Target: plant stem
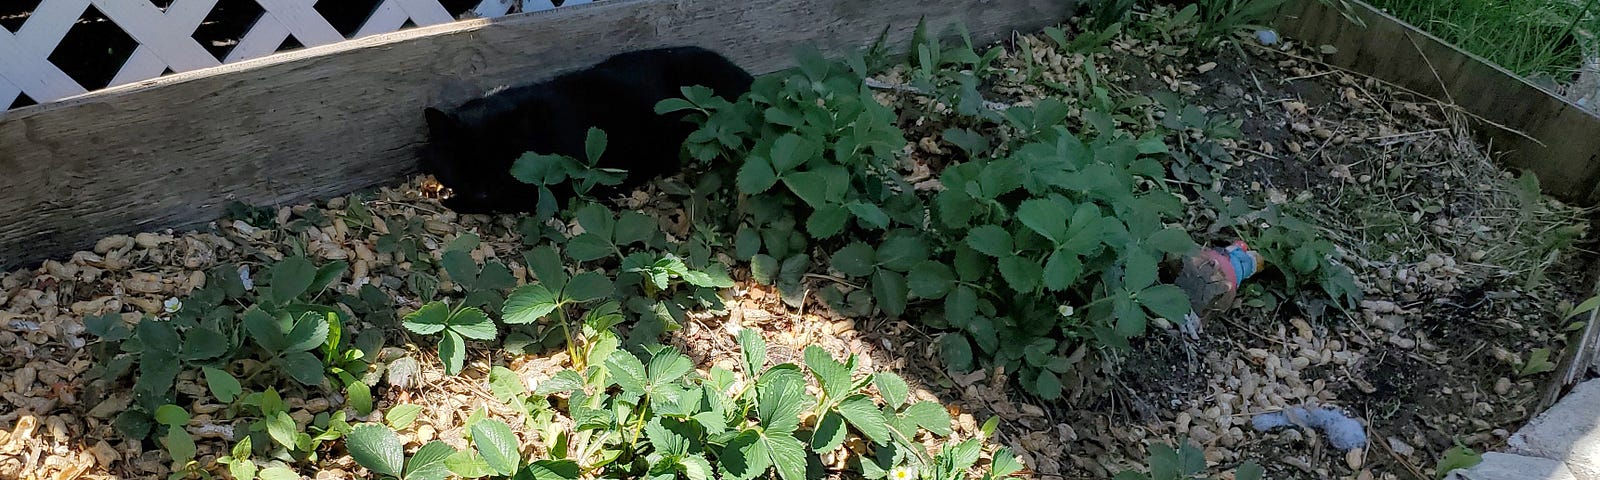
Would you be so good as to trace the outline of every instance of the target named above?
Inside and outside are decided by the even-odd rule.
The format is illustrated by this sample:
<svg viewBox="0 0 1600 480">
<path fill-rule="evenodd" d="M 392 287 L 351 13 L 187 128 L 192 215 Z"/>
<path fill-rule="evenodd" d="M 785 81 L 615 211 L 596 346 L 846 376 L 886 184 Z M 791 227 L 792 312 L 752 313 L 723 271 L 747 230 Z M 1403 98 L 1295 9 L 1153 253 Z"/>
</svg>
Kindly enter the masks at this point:
<svg viewBox="0 0 1600 480">
<path fill-rule="evenodd" d="M 566 314 L 564 306 L 556 308 L 558 318 L 565 340 L 566 348 L 575 370 L 581 373 L 587 366 L 585 360 L 580 358 L 576 348 L 576 344 L 569 325 L 569 320 Z"/>
</svg>

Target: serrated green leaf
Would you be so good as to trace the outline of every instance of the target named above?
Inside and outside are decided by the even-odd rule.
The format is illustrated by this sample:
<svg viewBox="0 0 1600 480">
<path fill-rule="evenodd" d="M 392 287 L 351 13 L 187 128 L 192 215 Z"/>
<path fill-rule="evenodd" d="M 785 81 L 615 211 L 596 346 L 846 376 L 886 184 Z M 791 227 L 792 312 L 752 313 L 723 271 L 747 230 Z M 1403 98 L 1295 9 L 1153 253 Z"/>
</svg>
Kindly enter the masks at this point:
<svg viewBox="0 0 1600 480">
<path fill-rule="evenodd" d="M 741 226 L 735 236 L 735 258 L 742 261 L 751 259 L 760 252 L 761 244 L 761 238 L 758 230 L 747 226 Z"/>
<path fill-rule="evenodd" d="M 646 393 L 648 384 L 650 380 L 647 375 L 645 365 L 632 353 L 625 350 L 619 350 L 614 352 L 605 359 L 604 363 L 614 382 L 622 388 L 623 392 L 635 395 L 642 395 Z"/>
<path fill-rule="evenodd" d="M 636 211 L 628 210 L 620 213 L 616 223 L 614 238 L 617 245 L 627 245 L 647 242 L 654 237 L 659 228 L 658 224 L 652 217 Z"/>
<path fill-rule="evenodd" d="M 771 163 L 765 158 L 751 156 L 746 158 L 736 174 L 736 185 L 740 193 L 751 195 L 760 194 L 772 188 L 778 182 L 778 177 Z"/>
<path fill-rule="evenodd" d="M 581 302 L 586 302 L 609 297 L 615 291 L 611 279 L 597 271 L 587 271 L 572 277 L 562 295 L 574 301 Z"/>
<path fill-rule="evenodd" d="M 898 230 L 888 235 L 884 241 L 878 246 L 875 257 L 878 264 L 884 268 L 900 272 L 907 272 L 930 257 L 931 250 L 926 239 L 919 233 L 907 230 Z"/>
<path fill-rule="evenodd" d="M 948 437 L 951 433 L 951 420 L 948 412 L 940 404 L 930 401 L 924 401 L 912 405 L 905 410 L 902 415 L 916 425 L 940 437 Z"/>
<path fill-rule="evenodd" d="M 503 403 L 511 403 L 517 396 L 527 392 L 526 386 L 522 384 L 520 377 L 514 372 L 503 366 L 496 365 L 491 368 L 488 379 L 490 390 L 496 399 Z"/>
<path fill-rule="evenodd" d="M 1013 290 L 1020 292 L 1032 292 L 1039 284 L 1043 276 L 1043 269 L 1034 261 L 1020 256 L 1012 255 L 1000 259 L 998 266 L 1002 276 Z"/>
<path fill-rule="evenodd" d="M 1261 480 L 1264 476 L 1265 471 L 1262 466 L 1252 461 L 1247 461 L 1239 465 L 1235 471 L 1234 480 Z"/>
<path fill-rule="evenodd" d="M 1053 372 L 1046 370 L 1041 370 L 1032 387 L 1032 392 L 1047 400 L 1055 400 L 1061 398 L 1061 394 L 1063 386 L 1058 376 Z"/>
<path fill-rule="evenodd" d="M 804 480 L 807 466 L 804 444 L 790 434 L 776 434 L 769 431 L 763 433 L 763 439 L 767 444 L 767 450 L 771 456 L 773 464 L 781 480 Z"/>
<path fill-rule="evenodd" d="M 1042 272 L 1044 286 L 1053 291 L 1063 291 L 1071 287 L 1083 271 L 1083 265 L 1076 254 L 1063 250 L 1058 250 L 1049 256 Z"/>
<path fill-rule="evenodd" d="M 456 453 L 456 449 L 441 441 L 435 440 L 422 446 L 407 460 L 404 471 L 404 480 L 444 480 L 451 473 L 446 463 L 450 456 Z"/>
<path fill-rule="evenodd" d="M 502 322 L 509 324 L 525 324 L 537 321 L 553 312 L 559 305 L 555 294 L 541 284 L 529 284 L 518 288 L 512 292 L 502 307 Z"/>
<path fill-rule="evenodd" d="M 1066 239 L 1066 231 L 1069 205 L 1063 205 L 1064 200 L 1033 199 L 1023 202 L 1016 211 L 1016 218 L 1030 229 L 1049 240 L 1060 242 Z"/>
<path fill-rule="evenodd" d="M 525 252 L 524 257 L 525 264 L 533 274 L 538 283 L 547 285 L 547 289 L 552 288 L 559 291 L 567 282 L 567 275 L 559 254 L 554 248 L 548 245 L 542 245 Z"/>
<path fill-rule="evenodd" d="M 444 461 L 448 470 L 458 476 L 469 479 L 483 477 L 496 473 L 476 450 L 469 449 L 458 451 L 452 454 Z"/>
<path fill-rule="evenodd" d="M 862 223 L 877 229 L 884 229 L 888 228 L 890 220 L 889 216 L 878 206 L 872 203 L 860 202 L 852 202 L 846 206 L 854 216 L 862 221 Z"/>
<path fill-rule="evenodd" d="M 719 466 L 725 477 L 737 480 L 750 480 L 767 472 L 772 467 L 772 459 L 767 445 L 763 440 L 761 434 L 754 430 L 746 430 L 729 440 L 719 458 Z"/>
<path fill-rule="evenodd" d="M 752 257 L 750 266 L 752 278 L 759 283 L 763 285 L 772 285 L 779 273 L 780 267 L 779 261 L 774 257 L 764 254 L 759 254 Z"/>
<path fill-rule="evenodd" d="M 467 251 L 447 251 L 442 256 L 441 261 L 446 273 L 451 280 L 467 288 L 475 288 L 480 267 Z"/>
<path fill-rule="evenodd" d="M 1124 270 L 1124 288 L 1135 291 L 1143 289 L 1155 283 L 1158 274 L 1157 261 L 1155 256 L 1141 250 L 1135 250 L 1127 253 L 1125 257 Z"/>
<path fill-rule="evenodd" d="M 439 353 L 440 358 L 445 364 L 446 374 L 455 375 L 463 371 L 465 356 L 465 342 L 462 336 L 452 330 L 446 330 L 440 340 Z"/>
<path fill-rule="evenodd" d="M 967 244 L 977 251 L 992 257 L 1005 258 L 1013 255 L 1014 249 L 1011 235 L 1002 227 L 995 225 L 984 225 L 971 229 L 966 239 Z"/>
<path fill-rule="evenodd" d="M 487 419 L 473 424 L 470 429 L 472 436 L 472 442 L 479 454 L 494 471 L 502 475 L 514 475 L 521 461 L 521 457 L 517 447 L 518 443 L 517 438 L 508 425 L 498 419 Z"/>
<path fill-rule="evenodd" d="M 270 282 L 271 287 L 270 292 L 272 299 L 275 303 L 284 304 L 288 303 L 307 291 L 315 278 L 317 269 L 310 261 L 302 257 L 289 257 L 272 266 Z"/>
<path fill-rule="evenodd" d="M 1155 285 L 1138 292 L 1137 300 L 1141 305 L 1157 315 L 1168 320 L 1179 321 L 1191 311 L 1192 305 L 1186 293 L 1175 285 Z"/>
<path fill-rule="evenodd" d="M 690 442 L 687 437 L 665 426 L 663 417 L 654 417 L 644 427 L 645 436 L 658 451 L 667 455 L 680 457 L 689 453 Z"/>
<path fill-rule="evenodd" d="M 403 325 L 409 330 L 415 333 L 426 335 L 437 333 L 445 329 L 449 316 L 449 307 L 440 301 L 433 301 L 404 317 Z"/>
<path fill-rule="evenodd" d="M 457 236 L 443 246 L 444 252 L 470 252 L 478 248 L 481 243 L 481 239 L 477 234 L 470 232 L 464 232 Z"/>
<path fill-rule="evenodd" d="M 1165 228 L 1153 234 L 1146 240 L 1146 244 L 1164 253 L 1175 254 L 1184 254 L 1195 248 L 1195 244 L 1186 231 L 1180 228 Z"/>
<path fill-rule="evenodd" d="M 774 140 L 771 149 L 771 162 L 776 171 L 780 173 L 790 171 L 811 159 L 818 152 L 817 145 L 797 135 L 790 133 L 781 136 Z"/>
<path fill-rule="evenodd" d="M 646 367 L 646 372 L 650 383 L 659 385 L 675 382 L 686 375 L 694 369 L 692 360 L 672 347 L 667 347 L 655 353 Z"/>
<path fill-rule="evenodd" d="M 873 383 L 889 407 L 897 409 L 901 407 L 909 397 L 909 387 L 903 378 L 891 372 L 884 371 L 873 374 Z"/>
<path fill-rule="evenodd" d="M 516 280 L 510 269 L 503 262 L 491 260 L 485 263 L 477 280 L 477 287 L 483 289 L 502 290 L 516 286 Z"/>
<path fill-rule="evenodd" d="M 285 338 L 288 343 L 283 351 L 294 352 L 308 351 L 318 348 L 326 343 L 330 330 L 328 322 L 321 316 L 314 312 L 308 312 L 300 316 Z"/>
<path fill-rule="evenodd" d="M 881 310 L 890 315 L 897 316 L 904 314 L 907 306 L 909 291 L 905 277 L 898 272 L 881 269 L 872 274 L 872 290 L 874 299 Z"/>
<path fill-rule="evenodd" d="M 517 479 L 530 478 L 534 480 L 578 480 L 581 475 L 581 468 L 574 460 L 540 460 L 528 464 L 528 477 L 518 475 Z"/>
<path fill-rule="evenodd" d="M 608 257 L 615 254 L 614 246 L 608 238 L 592 232 L 586 232 L 570 238 L 566 246 L 566 252 L 569 257 L 578 262 L 587 262 Z"/>
<path fill-rule="evenodd" d="M 1115 319 L 1115 333 L 1122 338 L 1131 338 L 1144 334 L 1148 318 L 1143 309 L 1135 307 L 1132 300 L 1124 296 L 1113 300 L 1113 315 Z"/>
<path fill-rule="evenodd" d="M 449 329 L 454 332 L 464 337 L 479 340 L 491 340 L 497 337 L 497 328 L 491 319 L 479 309 L 474 307 L 469 307 L 459 310 L 449 321 Z"/>
<path fill-rule="evenodd" d="M 605 151 L 608 141 L 606 132 L 597 127 L 592 127 L 586 132 L 585 147 L 585 155 L 590 165 L 596 165 Z"/>
<path fill-rule="evenodd" d="M 830 238 L 841 233 L 851 217 L 849 210 L 842 206 L 829 204 L 817 207 L 807 219 L 806 230 L 810 235 L 816 238 Z"/>
<path fill-rule="evenodd" d="M 563 370 L 558 372 L 549 379 L 538 383 L 533 393 L 537 396 L 546 396 L 557 393 L 564 393 L 573 391 L 583 387 L 583 378 L 577 372 L 570 370 Z"/>
<path fill-rule="evenodd" d="M 849 183 L 849 174 L 842 167 L 830 166 L 811 171 L 787 173 L 780 178 L 786 187 L 809 206 L 813 208 L 820 208 L 826 205 L 837 205 L 843 203 L 843 196 Z"/>
<path fill-rule="evenodd" d="M 431 299 L 437 296 L 439 284 L 439 280 L 431 275 L 420 271 L 414 271 L 407 279 L 408 288 L 421 299 Z"/>
<path fill-rule="evenodd" d="M 955 371 L 962 372 L 970 371 L 973 367 L 973 353 L 971 344 L 964 335 L 956 333 L 950 333 L 942 336 L 939 341 L 941 358 L 944 364 L 949 368 Z"/>
<path fill-rule="evenodd" d="M 319 385 L 323 379 L 323 366 L 320 360 L 308 352 L 288 352 L 278 359 L 278 363 L 289 376 L 302 384 L 310 386 Z"/>
<path fill-rule="evenodd" d="M 851 426 L 875 443 L 884 444 L 891 439 L 887 421 L 872 400 L 864 395 L 857 394 L 847 398 L 838 405 L 838 412 L 843 415 Z"/>
<path fill-rule="evenodd" d="M 198 360 L 214 358 L 226 352 L 230 341 L 222 334 L 210 328 L 201 327 L 191 329 L 184 333 L 184 340 L 180 356 L 183 360 Z"/>
<path fill-rule="evenodd" d="M 832 410 L 826 410 L 822 415 L 813 429 L 810 446 L 812 451 L 820 453 L 830 452 L 842 445 L 847 436 L 847 431 L 844 417 Z"/>
<path fill-rule="evenodd" d="M 203 367 L 203 373 L 210 391 L 218 400 L 226 404 L 231 403 L 242 393 L 242 387 L 237 378 L 223 370 L 211 367 Z"/>
<path fill-rule="evenodd" d="M 827 397 L 836 401 L 848 394 L 852 387 L 851 372 L 844 364 L 835 360 L 827 351 L 816 345 L 808 345 L 803 352 L 804 361 L 806 365 L 817 379 Z"/>
<path fill-rule="evenodd" d="M 363 424 L 352 429 L 345 439 L 346 448 L 357 463 L 368 469 L 381 474 L 399 477 L 404 469 L 403 447 L 397 435 L 393 430 L 378 424 Z"/>
<path fill-rule="evenodd" d="M 919 264 L 910 271 L 907 278 L 910 292 L 918 297 L 928 299 L 939 299 L 947 295 L 955 284 L 955 274 L 944 264 L 930 259 Z"/>
<path fill-rule="evenodd" d="M 965 471 L 973 466 L 980 457 L 982 444 L 979 440 L 974 438 L 952 445 L 948 444 L 942 448 L 941 455 L 951 470 L 958 471 Z"/>
<path fill-rule="evenodd" d="M 516 179 L 521 182 L 533 185 L 553 185 L 567 181 L 569 175 L 576 167 L 575 162 L 565 156 L 559 155 L 540 154 L 529 152 L 516 159 L 509 172 Z"/>
<path fill-rule="evenodd" d="M 977 292 L 971 287 L 964 285 L 959 285 L 952 289 L 951 293 L 945 297 L 945 313 L 946 319 L 951 325 L 961 326 L 966 324 L 977 314 L 978 302 Z"/>
<path fill-rule="evenodd" d="M 875 270 L 875 249 L 863 242 L 857 241 L 849 244 L 834 253 L 830 260 L 830 266 L 843 274 L 853 277 L 864 277 L 872 274 Z"/>
<path fill-rule="evenodd" d="M 761 371 L 767 359 L 767 344 L 757 331 L 749 328 L 739 330 L 738 340 L 741 350 L 741 355 L 744 362 L 745 372 L 748 377 L 753 377 Z"/>
<path fill-rule="evenodd" d="M 699 110 L 699 107 L 689 101 L 682 98 L 671 97 L 660 101 L 654 107 L 656 115 L 663 115 L 674 112 L 686 110 Z"/>
</svg>

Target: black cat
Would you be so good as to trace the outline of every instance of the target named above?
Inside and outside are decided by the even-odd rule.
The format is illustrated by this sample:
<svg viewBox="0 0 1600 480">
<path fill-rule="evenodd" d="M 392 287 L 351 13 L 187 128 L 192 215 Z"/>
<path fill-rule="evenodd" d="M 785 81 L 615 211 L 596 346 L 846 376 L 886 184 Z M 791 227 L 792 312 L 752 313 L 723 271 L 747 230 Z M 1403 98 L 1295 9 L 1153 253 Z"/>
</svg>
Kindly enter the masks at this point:
<svg viewBox="0 0 1600 480">
<path fill-rule="evenodd" d="M 434 108 L 424 110 L 431 137 L 421 168 L 454 193 L 443 205 L 460 213 L 527 212 L 535 209 L 538 187 L 521 183 L 508 172 L 523 153 L 558 154 L 583 160 L 587 131 L 595 126 L 607 133 L 608 145 L 597 166 L 629 171 L 622 184 L 590 191 L 597 196 L 631 190 L 654 178 L 681 169 L 680 153 L 684 140 L 694 129 L 681 112 L 662 116 L 653 111 L 658 101 L 681 96 L 681 87 L 701 85 L 730 101 L 749 91 L 753 78 L 749 73 L 717 53 L 700 47 L 675 47 L 620 53 L 590 68 L 569 73 L 541 83 L 507 89 L 468 102 L 448 113 Z M 573 194 L 569 187 L 552 190 L 562 202 Z"/>
</svg>

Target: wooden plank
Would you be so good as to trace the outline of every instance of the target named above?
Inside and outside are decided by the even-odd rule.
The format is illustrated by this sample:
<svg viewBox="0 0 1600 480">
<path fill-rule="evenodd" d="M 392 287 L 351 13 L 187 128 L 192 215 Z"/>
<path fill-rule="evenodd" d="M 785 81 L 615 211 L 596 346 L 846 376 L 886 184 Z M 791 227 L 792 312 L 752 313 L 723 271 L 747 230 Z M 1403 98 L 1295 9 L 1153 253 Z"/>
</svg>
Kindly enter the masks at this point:
<svg viewBox="0 0 1600 480">
<path fill-rule="evenodd" d="M 1441 101 L 1453 103 L 1471 113 L 1496 124 L 1523 132 L 1519 134 L 1481 122 L 1475 125 L 1513 168 L 1526 169 L 1537 175 L 1545 192 L 1562 200 L 1583 205 L 1600 204 L 1600 117 L 1487 61 L 1417 29 L 1358 0 L 1349 2 L 1367 27 L 1356 26 L 1333 7 L 1316 0 L 1298 0 L 1287 6 L 1276 24 L 1288 38 L 1314 45 L 1327 44 L 1338 48 L 1338 52 L 1323 59 L 1330 64 L 1393 83 Z"/>
<path fill-rule="evenodd" d="M 196 227 L 217 218 L 230 198 L 254 204 L 282 204 L 332 196 L 397 180 L 416 167 L 415 152 L 426 137 L 421 107 L 455 105 L 498 86 L 526 83 L 591 64 L 620 51 L 690 43 L 715 48 L 755 73 L 770 72 L 790 66 L 792 47 L 808 43 L 834 54 L 870 44 L 885 27 L 896 46 L 906 42 L 921 17 L 936 29 L 961 21 L 983 41 L 1002 39 L 1016 29 L 1031 31 L 1063 19 L 1075 5 L 1058 0 L 742 0 L 613 0 L 547 11 L 413 29 L 140 82 L 63 101 L 0 113 L 0 234 L 0 269 L 86 248 L 103 235 L 156 229 Z"/>
</svg>

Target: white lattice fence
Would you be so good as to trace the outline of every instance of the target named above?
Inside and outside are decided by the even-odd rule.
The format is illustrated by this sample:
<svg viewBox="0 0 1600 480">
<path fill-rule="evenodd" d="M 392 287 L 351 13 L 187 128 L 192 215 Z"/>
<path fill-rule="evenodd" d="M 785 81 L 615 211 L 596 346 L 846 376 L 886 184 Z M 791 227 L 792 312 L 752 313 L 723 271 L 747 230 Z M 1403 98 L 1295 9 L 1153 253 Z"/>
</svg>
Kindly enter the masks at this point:
<svg viewBox="0 0 1600 480">
<path fill-rule="evenodd" d="M 261 13 L 221 58 L 206 49 L 194 34 L 218 6 L 219 0 L 169 0 L 163 10 L 150 0 L 42 0 L 14 32 L 0 26 L 0 111 L 12 105 L 21 94 L 40 104 L 88 92 L 86 88 L 50 59 L 72 28 L 81 22 L 92 6 L 137 44 L 132 54 L 123 63 L 109 83 L 109 87 L 158 77 L 168 71 L 182 72 L 274 54 L 291 38 L 303 46 L 317 46 L 347 40 L 315 7 L 319 0 L 250 0 L 261 8 Z M 407 24 L 432 25 L 456 20 L 439 0 L 384 0 L 377 2 L 349 39 L 399 30 Z M 516 10 L 533 11 L 589 2 L 593 0 L 482 0 L 463 16 L 496 17 Z M 350 0 L 320 0 L 324 2 L 345 2 Z"/>
</svg>

